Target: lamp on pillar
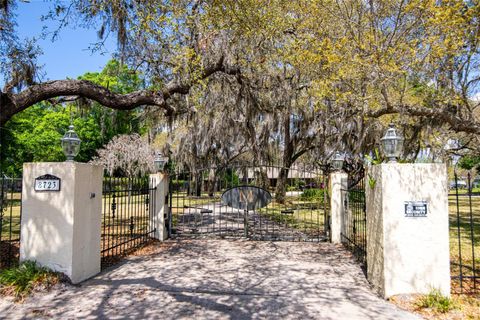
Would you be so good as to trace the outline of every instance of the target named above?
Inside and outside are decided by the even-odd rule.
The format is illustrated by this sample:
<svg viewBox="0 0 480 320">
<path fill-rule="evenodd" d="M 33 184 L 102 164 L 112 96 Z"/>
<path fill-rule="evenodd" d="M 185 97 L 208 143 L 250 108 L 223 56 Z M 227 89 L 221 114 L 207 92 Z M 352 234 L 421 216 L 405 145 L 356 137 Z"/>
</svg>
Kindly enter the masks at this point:
<svg viewBox="0 0 480 320">
<path fill-rule="evenodd" d="M 80 150 L 81 139 L 80 141 L 80 139 L 74 130 L 74 126 L 70 125 L 68 130 L 65 134 L 61 140 L 61 144 L 63 149 L 63 151 L 67 159 L 66 161 L 73 161 L 76 156 L 77 156 Z"/>
<path fill-rule="evenodd" d="M 166 164 L 168 160 L 165 156 L 164 158 L 161 153 L 157 153 L 154 160 L 154 163 L 157 170 L 157 172 L 163 171 L 164 167 Z"/>
<path fill-rule="evenodd" d="M 397 134 L 397 130 L 393 124 L 390 124 L 388 129 L 383 137 L 381 141 L 383 152 L 386 158 L 388 158 L 388 162 L 392 163 L 396 163 L 398 158 L 400 158 L 403 151 L 403 145 L 404 139 L 401 135 Z"/>
<path fill-rule="evenodd" d="M 338 171 L 342 170 L 344 161 L 346 157 L 339 152 L 336 152 L 335 156 L 334 157 L 331 161 L 331 164 L 334 170 Z"/>
</svg>

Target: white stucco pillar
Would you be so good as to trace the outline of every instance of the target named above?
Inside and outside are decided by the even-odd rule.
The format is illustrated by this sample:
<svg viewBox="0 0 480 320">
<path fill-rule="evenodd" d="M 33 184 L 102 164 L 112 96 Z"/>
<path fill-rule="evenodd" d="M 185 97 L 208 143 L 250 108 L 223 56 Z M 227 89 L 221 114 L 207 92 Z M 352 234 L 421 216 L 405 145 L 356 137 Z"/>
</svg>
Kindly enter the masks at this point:
<svg viewBox="0 0 480 320">
<path fill-rule="evenodd" d="M 153 221 L 155 230 L 154 238 L 162 241 L 168 239 L 168 234 L 167 227 L 165 223 L 167 216 L 169 208 L 168 204 L 169 180 L 168 175 L 163 173 L 158 173 L 150 175 L 151 182 L 153 182 L 153 186 L 156 187 L 154 199 L 151 200 L 154 201 L 154 206 Z"/>
<path fill-rule="evenodd" d="M 24 163 L 23 170 L 22 209 L 21 226 L 20 261 L 32 260 L 55 271 L 61 272 L 68 276 L 73 283 L 78 283 L 100 272 L 100 262 L 102 190 L 103 167 L 82 163 L 64 162 L 62 163 Z M 59 190 L 41 190 L 49 185 L 40 181 L 51 181 L 44 178 L 50 179 L 58 178 Z"/>
<path fill-rule="evenodd" d="M 347 185 L 348 175 L 342 172 L 334 172 L 330 174 L 329 180 L 330 182 L 329 188 L 331 196 L 330 197 L 330 221 L 331 243 L 341 243 L 341 234 L 344 227 L 344 215 L 345 207 L 344 209 L 345 190 L 347 189 Z"/>
<path fill-rule="evenodd" d="M 434 289 L 439 289 L 443 295 L 450 296 L 449 235 L 447 178 L 447 169 L 445 164 L 381 164 L 370 169 L 367 176 L 366 192 L 367 210 L 367 277 L 378 292 L 386 298 L 399 294 L 427 293 Z"/>
</svg>

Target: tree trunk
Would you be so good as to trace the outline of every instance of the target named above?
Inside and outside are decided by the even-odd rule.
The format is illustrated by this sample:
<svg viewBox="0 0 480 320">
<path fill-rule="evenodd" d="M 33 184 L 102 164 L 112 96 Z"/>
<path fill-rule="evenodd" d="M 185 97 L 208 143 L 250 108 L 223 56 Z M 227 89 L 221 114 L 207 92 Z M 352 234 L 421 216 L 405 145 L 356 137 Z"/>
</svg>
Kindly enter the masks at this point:
<svg viewBox="0 0 480 320">
<path fill-rule="evenodd" d="M 294 143 L 291 138 L 290 133 L 290 118 L 289 113 L 284 120 L 284 127 L 285 147 L 283 151 L 283 166 L 280 170 L 277 180 L 277 184 L 275 192 L 275 198 L 278 203 L 285 203 L 286 189 L 288 174 L 292 163 L 294 152 Z"/>
<path fill-rule="evenodd" d="M 196 186 L 195 191 L 197 197 L 199 197 L 201 196 L 202 184 L 202 175 L 201 173 L 197 173 L 195 176 L 195 182 Z"/>
<path fill-rule="evenodd" d="M 214 197 L 215 190 L 216 184 L 217 169 L 213 169 L 212 168 L 208 174 L 208 179 L 207 186 L 209 197 Z"/>
<path fill-rule="evenodd" d="M 262 188 L 266 190 L 268 190 L 269 186 L 269 182 L 268 175 L 264 168 L 262 167 L 261 167 L 257 169 L 255 172 L 255 185 Z"/>
<path fill-rule="evenodd" d="M 277 180 L 277 184 L 275 192 L 275 198 L 278 203 L 285 203 L 286 194 L 287 178 L 288 180 L 289 167 L 282 167 L 280 170 L 279 175 Z"/>
</svg>

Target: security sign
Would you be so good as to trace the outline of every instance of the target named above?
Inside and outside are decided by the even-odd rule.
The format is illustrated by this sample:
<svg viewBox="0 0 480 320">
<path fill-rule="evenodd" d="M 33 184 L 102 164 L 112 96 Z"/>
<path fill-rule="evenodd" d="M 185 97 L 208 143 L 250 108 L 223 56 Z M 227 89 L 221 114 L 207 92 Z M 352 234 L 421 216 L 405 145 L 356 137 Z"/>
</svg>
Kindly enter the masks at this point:
<svg viewBox="0 0 480 320">
<path fill-rule="evenodd" d="M 427 217 L 428 209 L 428 205 L 426 201 L 405 201 L 405 217 Z"/>
</svg>

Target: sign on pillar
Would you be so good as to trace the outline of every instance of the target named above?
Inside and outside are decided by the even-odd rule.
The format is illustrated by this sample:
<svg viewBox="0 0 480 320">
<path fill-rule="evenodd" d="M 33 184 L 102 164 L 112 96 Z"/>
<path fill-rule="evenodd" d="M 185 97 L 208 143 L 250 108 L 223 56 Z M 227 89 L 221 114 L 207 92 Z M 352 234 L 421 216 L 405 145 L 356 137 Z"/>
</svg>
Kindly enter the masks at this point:
<svg viewBox="0 0 480 320">
<path fill-rule="evenodd" d="M 101 210 L 103 167 L 95 165 L 71 162 L 61 163 L 25 163 L 23 167 L 23 181 L 20 256 L 21 261 L 32 260 L 55 271 L 65 273 L 73 283 L 78 283 L 100 272 L 100 262 Z"/>
<path fill-rule="evenodd" d="M 445 296 L 450 296 L 449 233 L 447 175 L 446 164 L 408 164 L 388 163 L 371 167 L 368 173 L 369 182 L 366 188 L 367 214 L 367 277 L 378 292 L 386 298 L 399 294 L 427 293 L 436 288 Z"/>
</svg>

